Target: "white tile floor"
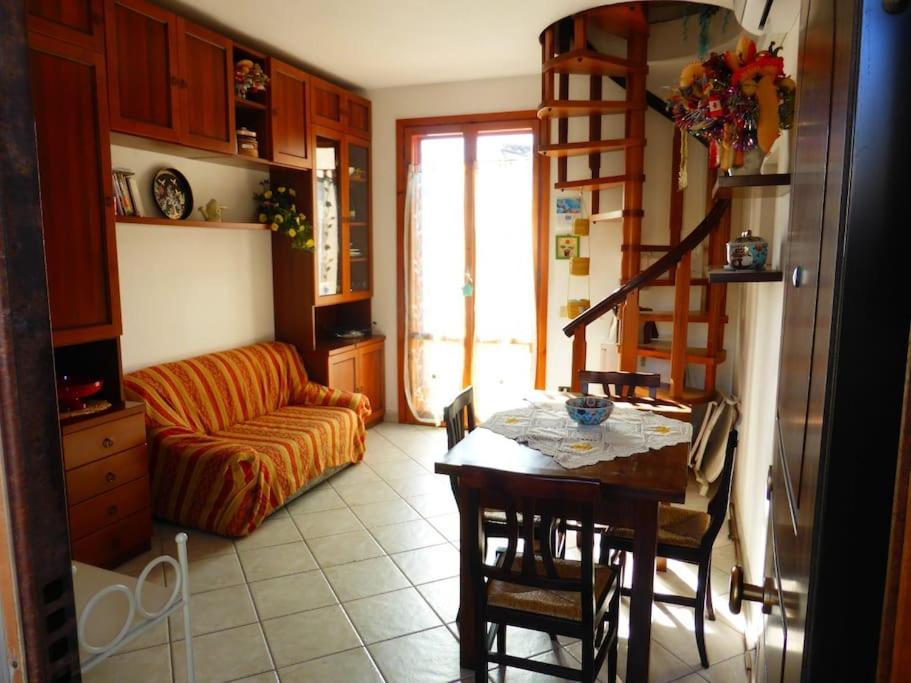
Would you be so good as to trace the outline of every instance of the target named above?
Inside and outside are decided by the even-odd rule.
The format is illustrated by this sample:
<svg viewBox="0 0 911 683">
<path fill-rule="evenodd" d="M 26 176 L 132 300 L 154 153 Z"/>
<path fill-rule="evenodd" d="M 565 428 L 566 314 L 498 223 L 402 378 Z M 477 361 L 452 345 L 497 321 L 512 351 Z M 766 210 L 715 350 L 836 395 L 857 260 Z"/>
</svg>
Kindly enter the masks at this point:
<svg viewBox="0 0 911 683">
<path fill-rule="evenodd" d="M 366 461 L 346 470 L 276 513 L 253 535 L 236 541 L 189 530 L 189 544 L 193 626 L 198 681 L 297 682 L 447 682 L 473 677 L 472 671 L 460 669 L 455 618 L 458 605 L 458 517 L 447 479 L 432 473 L 434 458 L 445 451 L 445 434 L 439 430 L 385 423 L 369 431 Z M 656 604 L 653 613 L 650 682 L 746 681 L 741 621 L 726 611 L 727 577 L 734 550 L 723 531 L 713 558 L 713 590 L 718 621 L 706 623 L 710 670 L 700 669 L 693 631 L 693 609 Z M 132 644 L 85 677 L 89 683 L 115 682 L 170 683 L 185 681 L 182 622 L 174 619 Z M 554 646 L 546 635 L 510 629 L 509 653 L 577 666 L 580 644 L 567 639 Z M 658 575 L 656 589 L 666 591 L 693 590 L 696 568 L 671 561 L 668 572 Z M 172 552 L 176 527 L 157 523 L 152 552 L 125 565 L 120 571 L 136 575 L 147 560 L 163 551 Z M 550 677 L 510 669 L 490 671 L 490 682 L 555 681 Z M 621 679 L 626 665 L 625 603 L 621 623 Z M 694 497 L 695 506 L 706 502 Z"/>
</svg>

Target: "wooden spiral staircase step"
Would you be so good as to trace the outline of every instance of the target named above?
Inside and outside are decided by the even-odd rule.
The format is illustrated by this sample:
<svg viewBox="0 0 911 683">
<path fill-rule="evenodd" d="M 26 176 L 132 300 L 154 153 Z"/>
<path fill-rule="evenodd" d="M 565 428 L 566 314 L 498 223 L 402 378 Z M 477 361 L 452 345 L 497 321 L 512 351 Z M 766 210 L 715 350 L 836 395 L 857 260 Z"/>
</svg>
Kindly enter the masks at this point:
<svg viewBox="0 0 911 683">
<path fill-rule="evenodd" d="M 555 189 L 566 190 L 587 190 L 594 191 L 624 186 L 624 184 L 632 179 L 628 176 L 624 175 L 613 176 L 594 178 L 575 180 L 558 182 L 554 184 Z M 623 214 L 621 210 L 619 218 L 622 220 Z"/>
<path fill-rule="evenodd" d="M 614 76 L 625 76 L 630 73 L 647 73 L 647 67 L 630 60 L 603 54 L 587 49 L 575 49 L 561 54 L 545 62 L 543 70 L 550 73 L 563 74 Z"/>
<path fill-rule="evenodd" d="M 686 352 L 686 362 L 694 364 L 713 365 L 722 363 L 726 358 L 726 351 L 720 350 L 713 355 L 710 355 L 708 349 L 703 347 L 687 347 Z M 655 340 L 648 343 L 643 343 L 638 346 L 637 355 L 643 357 L 670 360 L 671 356 L 672 342 L 659 341 Z"/>
<path fill-rule="evenodd" d="M 597 115 L 624 114 L 635 109 L 631 104 L 624 100 L 613 101 L 607 100 L 549 100 L 541 104 L 537 114 L 539 119 L 555 119 L 560 118 L 583 117 Z"/>
<path fill-rule="evenodd" d="M 649 321 L 656 322 L 673 322 L 674 318 L 674 310 L 658 310 L 650 311 L 640 310 L 639 315 L 640 322 L 645 322 Z M 695 323 L 707 323 L 710 319 L 710 312 L 706 310 L 693 310 L 688 312 L 688 322 Z M 724 314 L 720 319 L 727 324 L 729 318 Z"/>
<path fill-rule="evenodd" d="M 645 138 L 618 138 L 616 139 L 594 140 L 543 145 L 539 149 L 539 153 L 552 158 L 579 156 L 586 156 L 590 154 L 625 150 L 630 147 L 645 146 Z"/>
</svg>

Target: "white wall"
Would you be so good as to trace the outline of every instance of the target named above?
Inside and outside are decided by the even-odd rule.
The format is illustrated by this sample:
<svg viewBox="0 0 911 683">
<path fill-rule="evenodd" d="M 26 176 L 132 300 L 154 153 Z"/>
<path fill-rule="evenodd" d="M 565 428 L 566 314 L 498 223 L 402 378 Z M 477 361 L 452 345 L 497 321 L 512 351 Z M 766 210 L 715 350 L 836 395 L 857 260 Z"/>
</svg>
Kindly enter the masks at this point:
<svg viewBox="0 0 911 683">
<path fill-rule="evenodd" d="M 270 232 L 241 230 L 175 227 L 117 223 L 117 239 L 123 332 L 121 342 L 124 372 L 154 364 L 274 338 Z M 112 166 L 134 170 L 147 215 L 157 215 L 150 191 L 153 173 L 163 167 L 175 167 L 185 175 L 192 187 L 196 208 L 214 197 L 227 206 L 224 219 L 249 222 L 255 208 L 251 195 L 268 173 L 184 158 L 112 144 Z M 194 209 L 193 219 L 201 219 Z"/>
<path fill-rule="evenodd" d="M 761 585 L 764 574 L 768 512 L 766 497 L 766 475 L 773 456 L 784 283 L 731 285 L 728 289 L 729 302 L 733 299 L 740 309 L 739 320 L 734 320 L 737 338 L 728 360 L 733 370 L 732 390 L 741 400 L 740 440 L 732 494 L 735 501 L 742 559 L 747 581 Z M 746 228 L 770 241 L 770 266 L 780 267 L 784 261 L 788 229 L 790 194 L 786 189 L 755 191 L 734 204 L 740 211 L 740 223 L 733 226 L 735 231 Z M 784 38 L 772 37 L 782 45 L 786 72 L 797 77 L 798 30 L 796 26 Z M 773 159 L 767 160 L 767 172 L 788 171 L 789 134 L 784 134 L 773 149 Z M 756 603 L 750 603 L 747 611 L 748 641 L 752 646 L 762 629 L 763 617 Z"/>
</svg>

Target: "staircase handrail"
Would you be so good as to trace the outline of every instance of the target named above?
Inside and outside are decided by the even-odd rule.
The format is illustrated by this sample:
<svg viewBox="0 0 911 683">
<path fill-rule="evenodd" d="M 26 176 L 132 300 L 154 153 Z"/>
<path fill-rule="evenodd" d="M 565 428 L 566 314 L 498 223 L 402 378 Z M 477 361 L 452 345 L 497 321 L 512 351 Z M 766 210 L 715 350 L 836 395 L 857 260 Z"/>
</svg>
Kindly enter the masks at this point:
<svg viewBox="0 0 911 683">
<path fill-rule="evenodd" d="M 716 200 L 709 212 L 696 228 L 653 264 L 627 281 L 602 300 L 589 308 L 568 323 L 562 330 L 567 337 L 572 337 L 578 328 L 587 326 L 624 301 L 630 293 L 647 285 L 668 271 L 680 261 L 684 255 L 694 249 L 722 223 L 722 218 L 731 205 L 731 198 L 721 197 Z"/>
</svg>

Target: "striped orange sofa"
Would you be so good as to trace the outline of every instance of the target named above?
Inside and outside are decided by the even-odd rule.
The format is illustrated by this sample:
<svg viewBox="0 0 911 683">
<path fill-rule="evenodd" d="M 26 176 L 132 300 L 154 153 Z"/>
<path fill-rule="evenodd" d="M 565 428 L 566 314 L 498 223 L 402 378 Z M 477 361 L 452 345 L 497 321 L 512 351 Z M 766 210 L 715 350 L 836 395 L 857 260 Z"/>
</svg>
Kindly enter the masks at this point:
<svg viewBox="0 0 911 683">
<path fill-rule="evenodd" d="M 245 536 L 257 528 L 265 518 L 315 480 L 343 466 L 362 460 L 365 448 L 365 421 L 371 411 L 367 396 L 328 388 L 308 380 L 301 358 L 292 346 L 281 343 L 265 343 L 146 368 L 126 375 L 123 382 L 129 398 L 145 401 L 151 460 L 153 504 L 155 515 L 180 524 L 228 536 Z"/>
</svg>

